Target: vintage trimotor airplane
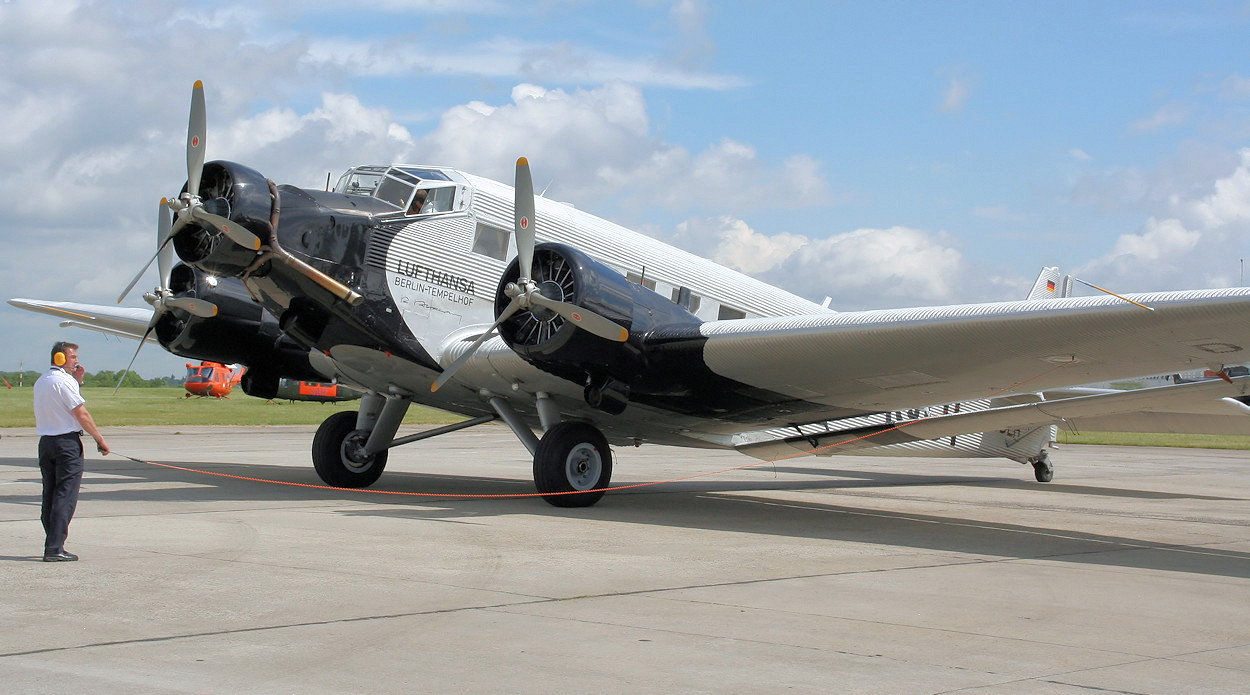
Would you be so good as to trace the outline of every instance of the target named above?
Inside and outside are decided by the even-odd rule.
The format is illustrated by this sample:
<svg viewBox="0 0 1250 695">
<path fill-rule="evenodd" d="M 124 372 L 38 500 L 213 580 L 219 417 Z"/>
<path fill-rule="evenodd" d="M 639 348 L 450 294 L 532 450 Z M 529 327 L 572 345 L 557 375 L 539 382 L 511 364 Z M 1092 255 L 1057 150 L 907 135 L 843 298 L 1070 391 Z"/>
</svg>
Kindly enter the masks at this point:
<svg viewBox="0 0 1250 695">
<path fill-rule="evenodd" d="M 560 203 L 534 196 L 527 160 L 518 160 L 514 188 L 450 168 L 427 166 L 359 166 L 345 173 L 331 192 L 279 186 L 240 163 L 204 161 L 204 88 L 195 84 L 188 139 L 188 179 L 179 197 L 160 201 L 157 243 L 160 285 L 144 296 L 154 311 L 16 299 L 14 305 L 67 318 L 67 323 L 156 341 L 179 356 L 248 365 L 241 386 L 250 395 L 270 397 L 283 377 L 348 383 L 365 391 L 359 412 L 337 412 L 323 422 L 312 441 L 312 463 L 326 484 L 347 487 L 370 486 L 382 473 L 391 447 L 501 419 L 532 454 L 536 489 L 555 506 L 591 506 L 610 484 L 614 446 L 654 444 L 731 449 L 764 459 L 809 453 L 1003 457 L 1031 465 L 1040 482 L 1054 475 L 1047 451 L 1060 425 L 1165 431 L 1178 427 L 1220 432 L 1250 433 L 1244 377 L 1125 392 L 1065 391 L 1063 387 L 1194 367 L 1218 368 L 1250 359 L 1250 288 L 1085 297 L 1064 297 L 1050 279 L 1028 301 L 839 313 Z M 413 401 L 463 414 L 462 423 L 396 439 L 399 423 Z"/>
</svg>

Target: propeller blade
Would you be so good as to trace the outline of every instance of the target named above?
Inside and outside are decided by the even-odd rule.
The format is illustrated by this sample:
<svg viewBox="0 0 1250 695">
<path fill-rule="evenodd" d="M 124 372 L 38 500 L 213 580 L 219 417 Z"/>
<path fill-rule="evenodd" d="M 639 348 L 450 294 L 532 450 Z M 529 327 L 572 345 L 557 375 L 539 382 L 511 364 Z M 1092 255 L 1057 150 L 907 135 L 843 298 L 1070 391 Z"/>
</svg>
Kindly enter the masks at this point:
<svg viewBox="0 0 1250 695">
<path fill-rule="evenodd" d="M 206 114 L 205 100 L 202 81 L 197 80 L 193 87 L 191 106 L 189 119 L 187 143 L 188 193 L 192 196 L 198 196 L 198 193 L 205 156 Z"/>
<path fill-rule="evenodd" d="M 260 239 L 242 226 L 218 215 L 209 212 L 198 206 L 191 209 L 191 216 L 200 221 L 207 223 L 225 235 L 235 243 L 241 246 L 258 252 L 261 247 Z"/>
<path fill-rule="evenodd" d="M 605 317 L 576 305 L 551 299 L 535 291 L 529 295 L 528 299 L 531 303 L 551 310 L 583 329 L 597 336 L 616 342 L 625 342 L 628 338 L 628 332 L 625 328 Z"/>
<path fill-rule="evenodd" d="M 141 278 L 154 260 L 158 260 L 158 268 L 160 276 L 160 288 L 164 289 L 168 287 L 174 250 L 167 245 L 174 233 L 183 225 L 174 226 L 170 218 L 170 214 L 168 210 L 168 199 L 162 198 L 158 208 L 158 221 L 157 252 L 143 266 L 139 272 L 129 283 L 116 301 L 120 304 Z"/>
<path fill-rule="evenodd" d="M 535 242 L 534 225 L 535 206 L 532 180 L 527 158 L 522 157 L 517 160 L 514 193 L 514 226 L 518 257 L 520 278 L 526 285 L 532 276 L 532 267 Z"/>
<path fill-rule="evenodd" d="M 159 312 L 154 312 L 153 318 L 150 322 L 147 329 L 141 338 L 138 347 L 126 369 L 119 379 L 118 383 L 113 392 L 114 396 L 129 373 L 148 336 L 154 329 Z"/>
<path fill-rule="evenodd" d="M 160 253 L 160 249 L 158 249 L 157 254 L 154 254 L 143 266 L 137 275 L 131 280 L 118 298 L 117 303 L 121 303 L 129 292 L 130 292 Z"/>
<path fill-rule="evenodd" d="M 157 259 L 160 288 L 167 289 L 169 285 L 174 252 L 168 243 L 172 237 L 172 223 L 171 214 L 165 205 L 167 200 L 163 198 L 158 209 L 158 232 Z"/>
<path fill-rule="evenodd" d="M 216 316 L 218 312 L 218 307 L 214 304 L 204 300 L 188 297 L 171 297 L 164 300 L 164 306 L 168 308 L 177 308 L 199 317 L 206 318 L 210 318 Z"/>
<path fill-rule="evenodd" d="M 454 374 L 466 363 L 481 345 L 493 335 L 498 327 L 521 308 L 519 300 L 515 296 L 491 327 L 481 334 L 467 350 L 450 365 L 431 385 L 430 392 L 436 392 L 451 379 Z"/>
</svg>

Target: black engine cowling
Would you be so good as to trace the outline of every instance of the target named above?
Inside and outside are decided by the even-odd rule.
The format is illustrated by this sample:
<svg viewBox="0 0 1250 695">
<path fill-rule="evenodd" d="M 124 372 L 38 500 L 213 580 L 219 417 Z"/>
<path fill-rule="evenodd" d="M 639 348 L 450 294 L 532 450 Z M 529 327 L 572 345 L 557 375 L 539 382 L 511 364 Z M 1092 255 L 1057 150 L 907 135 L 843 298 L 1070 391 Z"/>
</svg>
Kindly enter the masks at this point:
<svg viewBox="0 0 1250 695">
<path fill-rule="evenodd" d="M 628 281 L 623 275 L 569 245 L 543 242 L 535 247 L 533 261 L 533 279 L 545 297 L 579 306 L 614 321 L 629 331 L 629 339 L 621 343 L 610 341 L 581 329 L 554 312 L 541 308 L 516 313 L 499 327 L 499 334 L 511 348 L 529 362 L 553 374 L 586 386 L 586 400 L 593 406 L 618 414 L 623 409 L 631 388 L 643 379 L 648 369 L 648 357 L 643 348 L 645 336 L 657 328 L 700 324 L 700 320 L 682 307 L 646 288 Z M 519 262 L 515 258 L 505 271 L 496 294 L 495 315 L 499 316 L 511 300 L 503 290 L 519 278 Z"/>
<path fill-rule="evenodd" d="M 234 162 L 214 161 L 204 165 L 198 193 L 206 211 L 225 217 L 246 228 L 266 243 L 271 237 L 270 220 L 272 212 L 271 193 L 267 179 L 257 171 Z M 198 222 L 190 222 L 175 235 L 172 242 L 175 251 L 180 259 L 216 276 L 236 277 L 256 259 L 256 251 L 242 247 Z"/>
<path fill-rule="evenodd" d="M 310 366 L 307 349 L 282 334 L 276 319 L 253 301 L 240 280 L 229 278 L 214 278 L 180 263 L 172 269 L 169 289 L 178 297 L 195 297 L 215 304 L 218 308 L 217 316 L 204 318 L 176 309 L 167 310 L 156 323 L 155 334 L 162 346 L 172 353 L 192 359 L 215 361 L 227 364 L 240 363 L 248 366 L 243 387 L 249 395 L 271 399 L 276 392 L 280 377 L 319 382 L 325 378 Z"/>
</svg>

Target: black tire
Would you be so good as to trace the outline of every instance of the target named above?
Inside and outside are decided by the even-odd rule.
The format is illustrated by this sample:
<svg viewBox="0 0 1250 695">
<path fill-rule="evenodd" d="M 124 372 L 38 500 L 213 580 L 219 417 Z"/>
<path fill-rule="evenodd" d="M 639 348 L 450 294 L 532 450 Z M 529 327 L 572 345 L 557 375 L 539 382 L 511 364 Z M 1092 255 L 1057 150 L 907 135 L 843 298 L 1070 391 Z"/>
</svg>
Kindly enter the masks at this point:
<svg viewBox="0 0 1250 695">
<path fill-rule="evenodd" d="M 1035 473 L 1035 478 L 1038 482 L 1047 483 L 1053 481 L 1054 471 L 1053 465 L 1047 460 L 1037 461 L 1032 463 Z"/>
<path fill-rule="evenodd" d="M 604 496 L 604 488 L 609 487 L 612 470 L 612 454 L 605 438 L 593 425 L 577 422 L 562 422 L 548 430 L 540 441 L 534 457 L 534 481 L 539 492 L 544 494 L 544 499 L 553 506 L 569 508 L 592 506 Z M 553 493 L 567 493 L 586 489 L 586 494 L 548 494 Z"/>
<path fill-rule="evenodd" d="M 384 470 L 388 454 L 387 450 L 377 453 L 362 462 L 357 462 L 347 457 L 344 451 L 346 445 L 363 444 L 359 437 L 352 437 L 356 431 L 357 412 L 352 411 L 334 413 L 322 423 L 315 436 L 312 445 L 312 458 L 315 470 L 321 479 L 328 485 L 336 487 L 353 488 L 367 487 L 376 482 Z"/>
</svg>

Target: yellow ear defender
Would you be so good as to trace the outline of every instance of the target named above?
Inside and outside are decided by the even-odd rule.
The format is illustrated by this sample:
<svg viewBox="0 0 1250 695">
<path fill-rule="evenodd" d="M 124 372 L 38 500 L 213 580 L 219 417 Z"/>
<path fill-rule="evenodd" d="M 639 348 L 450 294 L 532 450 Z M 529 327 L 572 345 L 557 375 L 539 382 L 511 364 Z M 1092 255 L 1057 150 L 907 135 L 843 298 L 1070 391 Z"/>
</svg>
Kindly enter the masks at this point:
<svg viewBox="0 0 1250 695">
<path fill-rule="evenodd" d="M 63 367 L 67 362 L 67 357 L 64 351 L 65 347 L 65 343 L 59 341 L 54 347 L 54 351 L 52 357 L 53 364 L 58 367 Z"/>
</svg>

